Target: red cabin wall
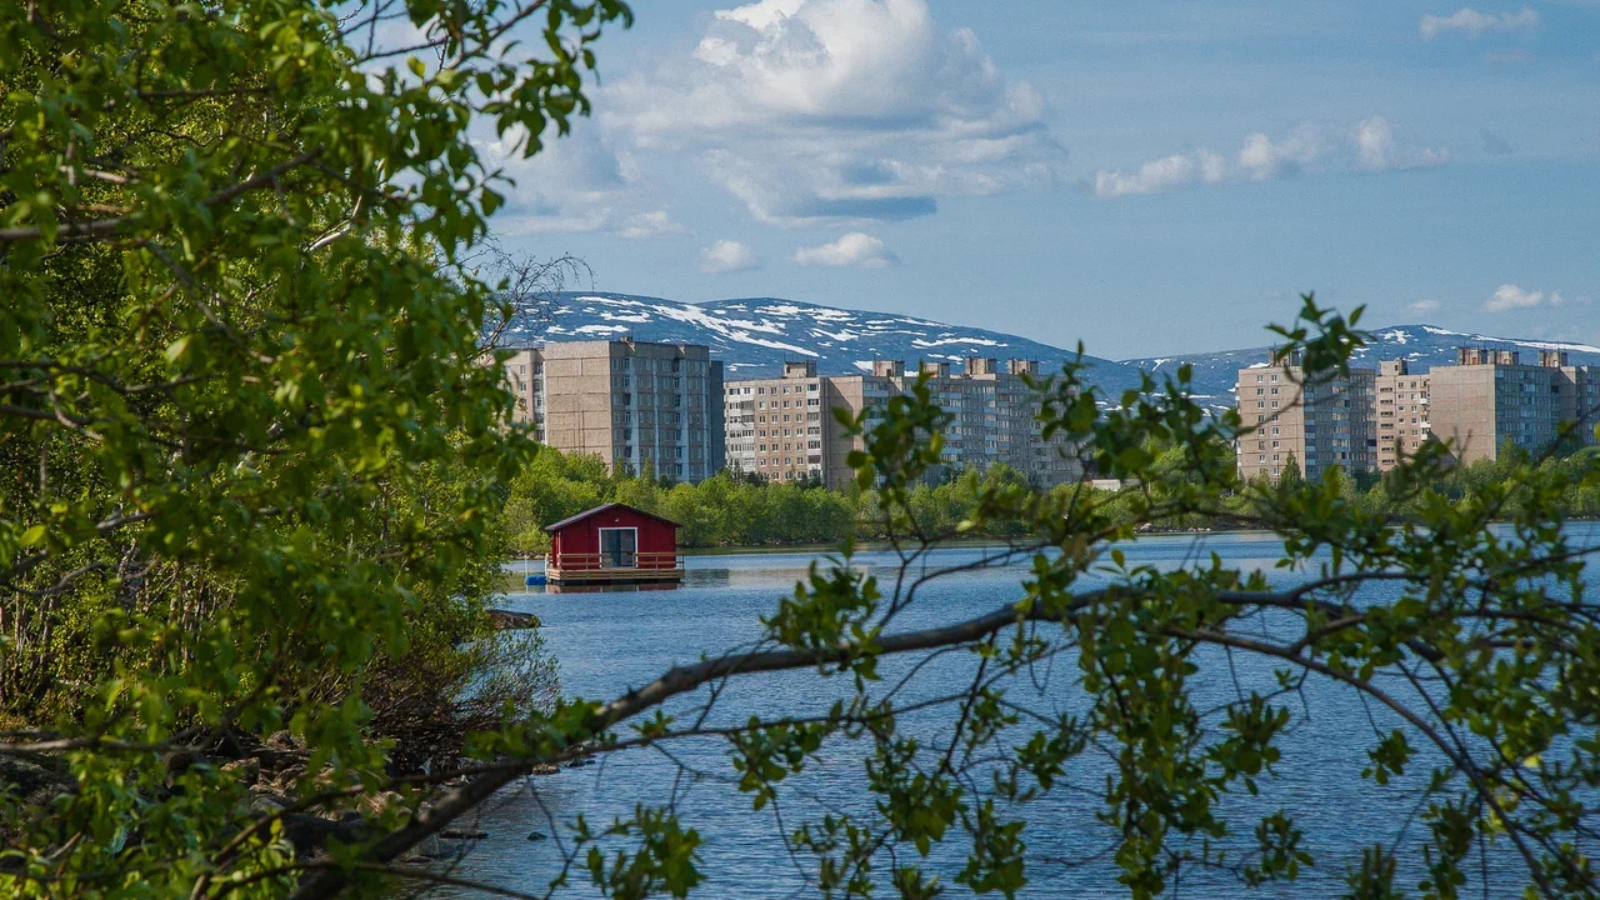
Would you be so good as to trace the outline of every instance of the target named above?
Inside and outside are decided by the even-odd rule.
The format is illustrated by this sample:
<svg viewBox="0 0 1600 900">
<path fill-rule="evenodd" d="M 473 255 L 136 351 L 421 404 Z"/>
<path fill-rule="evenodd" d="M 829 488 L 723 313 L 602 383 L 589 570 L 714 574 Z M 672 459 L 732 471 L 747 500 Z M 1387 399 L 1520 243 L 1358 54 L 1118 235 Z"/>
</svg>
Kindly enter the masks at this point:
<svg viewBox="0 0 1600 900">
<path fill-rule="evenodd" d="M 630 510 L 612 510 L 581 519 L 552 534 L 551 564 L 557 568 L 563 567 L 562 556 L 569 554 L 597 554 L 599 550 L 599 530 L 603 528 L 624 527 L 637 528 L 637 552 L 676 554 L 676 526 Z M 641 559 L 641 568 L 674 568 L 676 563 L 664 557 L 659 559 Z"/>
</svg>

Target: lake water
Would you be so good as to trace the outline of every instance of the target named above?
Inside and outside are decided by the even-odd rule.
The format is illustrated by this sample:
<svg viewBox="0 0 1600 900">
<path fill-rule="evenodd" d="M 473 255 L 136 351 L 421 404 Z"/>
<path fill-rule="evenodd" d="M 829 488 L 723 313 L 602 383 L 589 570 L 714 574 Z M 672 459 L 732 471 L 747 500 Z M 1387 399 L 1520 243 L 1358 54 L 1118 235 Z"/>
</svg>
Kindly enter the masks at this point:
<svg viewBox="0 0 1600 900">
<path fill-rule="evenodd" d="M 598 828 L 642 805 L 675 801 L 683 822 L 701 833 L 703 885 L 691 896 L 753 900 L 818 895 L 802 876 L 811 859 L 789 854 L 781 835 L 832 810 L 869 814 L 872 798 L 863 790 L 864 747 L 837 740 L 805 774 L 785 785 L 778 808 L 756 811 L 734 785 L 725 741 L 706 738 L 611 754 L 595 765 L 530 779 L 496 798 L 476 819 L 487 839 L 454 843 L 468 851 L 448 866 L 452 875 L 540 895 L 562 868 L 567 826 L 580 813 Z M 771 613 L 814 557 L 808 554 L 755 554 L 688 557 L 686 584 L 675 590 L 569 594 L 517 593 L 503 605 L 540 616 L 547 645 L 560 662 L 563 694 L 604 699 L 646 683 L 672 666 L 746 645 L 760 635 L 758 617 Z M 1359 864 L 1362 846 L 1421 836 L 1426 829 L 1416 816 L 1430 758 L 1384 788 L 1358 777 L 1374 744 L 1373 727 L 1394 728 L 1399 720 L 1342 687 L 1313 680 L 1285 738 L 1277 777 L 1263 778 L 1261 795 L 1229 794 L 1222 807 L 1245 848 L 1258 817 L 1283 807 L 1293 812 L 1317 863 L 1296 882 L 1249 891 L 1233 875 L 1190 868 L 1168 894 L 1196 898 L 1337 896 L 1348 867 Z M 1017 812 L 1027 821 L 1028 897 L 1126 897 L 1108 853 L 1114 835 L 1095 817 L 1108 765 L 1093 749 L 1070 764 L 1066 777 L 1053 791 Z M 752 676 L 734 681 L 709 712 L 708 724 L 738 724 L 752 716 L 825 710 L 842 686 L 805 671 Z M 1017 599 L 1025 565 L 955 574 L 928 587 L 893 630 L 907 630 L 968 617 Z M 1268 534 L 1148 537 L 1126 547 L 1130 562 L 1176 567 L 1217 552 L 1231 565 L 1270 569 L 1282 545 Z M 1236 697 L 1235 676 L 1243 689 L 1270 690 L 1275 683 L 1270 663 L 1237 654 L 1234 672 L 1221 652 L 1207 652 L 1194 682 L 1197 708 L 1219 706 Z M 1070 657 L 1008 687 L 1011 697 L 1042 713 L 1082 712 L 1087 706 Z M 900 702 L 958 692 L 975 670 L 971 655 L 950 653 L 921 669 Z M 1484 867 L 1491 897 L 1519 894 L 1526 878 L 1507 850 L 1491 851 Z M 954 831 L 925 865 L 942 874 L 948 897 L 970 895 L 953 881 L 967 850 Z M 931 743 L 948 735 L 948 714 L 909 715 L 901 725 Z M 597 897 L 580 862 L 560 896 Z M 929 564 L 944 567 L 977 557 L 978 548 L 938 551 Z M 890 659 L 881 665 L 885 685 L 907 671 L 912 659 Z M 706 703 L 704 691 L 672 703 L 670 711 L 689 712 Z M 858 566 L 887 567 L 895 561 L 887 553 L 859 555 Z M 1600 526 L 1585 525 L 1573 539 L 1600 544 Z M 527 841 L 533 830 L 559 839 Z M 1030 734 L 1019 726 L 1014 744 Z M 1475 879 L 1468 895 L 1483 891 Z M 1293 624 L 1264 622 L 1267 629 Z"/>
</svg>

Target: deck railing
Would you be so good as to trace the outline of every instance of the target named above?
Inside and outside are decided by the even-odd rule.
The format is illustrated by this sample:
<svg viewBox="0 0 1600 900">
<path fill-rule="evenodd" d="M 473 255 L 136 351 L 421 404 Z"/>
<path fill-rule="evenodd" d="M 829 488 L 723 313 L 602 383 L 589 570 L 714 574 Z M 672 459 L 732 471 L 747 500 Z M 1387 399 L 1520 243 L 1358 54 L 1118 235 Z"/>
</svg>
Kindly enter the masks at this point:
<svg viewBox="0 0 1600 900">
<path fill-rule="evenodd" d="M 642 551 L 620 554 L 621 565 L 614 564 L 620 555 L 609 553 L 562 553 L 553 555 L 548 570 L 557 572 L 654 571 L 682 569 L 682 554 L 675 551 Z"/>
</svg>

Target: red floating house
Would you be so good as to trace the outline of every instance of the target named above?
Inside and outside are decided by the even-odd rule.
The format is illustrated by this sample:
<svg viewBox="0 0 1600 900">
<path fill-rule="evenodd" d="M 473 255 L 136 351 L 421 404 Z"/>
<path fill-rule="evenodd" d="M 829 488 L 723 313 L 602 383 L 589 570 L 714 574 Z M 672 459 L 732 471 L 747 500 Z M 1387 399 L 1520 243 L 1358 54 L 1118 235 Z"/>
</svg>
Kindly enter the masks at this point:
<svg viewBox="0 0 1600 900">
<path fill-rule="evenodd" d="M 683 576 L 682 558 L 677 551 L 677 522 L 620 503 L 610 503 L 583 512 L 545 527 L 551 535 L 551 546 L 546 565 L 546 576 L 549 583 L 559 585 L 680 582 Z"/>
</svg>

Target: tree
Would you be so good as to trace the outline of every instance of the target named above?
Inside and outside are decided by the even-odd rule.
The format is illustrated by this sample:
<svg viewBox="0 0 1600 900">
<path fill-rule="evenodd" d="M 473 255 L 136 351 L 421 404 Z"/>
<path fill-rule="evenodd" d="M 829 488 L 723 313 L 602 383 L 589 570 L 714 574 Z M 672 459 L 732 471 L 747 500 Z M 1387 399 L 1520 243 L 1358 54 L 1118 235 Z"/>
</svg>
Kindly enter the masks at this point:
<svg viewBox="0 0 1600 900">
<path fill-rule="evenodd" d="M 589 108 L 582 89 L 601 29 L 631 17 L 620 0 L 369 0 L 210 0 L 204 3 L 111 1 L 1 4 L 0 11 L 0 538 L 0 718 L 8 730 L 0 759 L 71 787 L 46 806 L 5 803 L 0 883 L 8 896 L 280 896 L 307 879 L 287 838 L 357 807 L 364 793 L 398 776 L 383 742 L 389 699 L 456 704 L 484 624 L 481 602 L 497 588 L 505 536 L 496 516 L 508 481 L 534 450 L 526 431 L 506 426 L 511 403 L 496 356 L 481 351 L 484 328 L 518 311 L 495 291 L 527 285 L 478 273 L 488 216 L 505 203 L 506 180 L 473 131 L 529 155 Z M 282 729 L 281 755 L 303 759 L 307 773 L 285 785 L 294 802 L 265 818 L 219 761 Z M 422 796 L 401 783 L 402 796 L 339 836 L 346 840 L 402 822 Z M 469 729 L 500 725 L 506 710 L 490 703 Z"/>
<path fill-rule="evenodd" d="M 1283 485 L 1284 489 L 1291 492 L 1297 490 L 1305 481 L 1300 464 L 1295 454 L 1291 452 L 1286 456 L 1281 474 L 1278 480 L 1279 484 Z"/>
</svg>

